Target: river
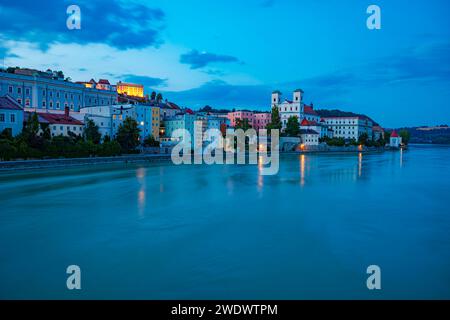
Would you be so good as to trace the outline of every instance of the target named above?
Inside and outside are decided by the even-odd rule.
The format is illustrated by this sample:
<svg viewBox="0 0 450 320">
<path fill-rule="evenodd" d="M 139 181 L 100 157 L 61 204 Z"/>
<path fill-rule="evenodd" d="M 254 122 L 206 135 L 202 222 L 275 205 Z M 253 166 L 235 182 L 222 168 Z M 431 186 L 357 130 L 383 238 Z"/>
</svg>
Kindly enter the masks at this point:
<svg viewBox="0 0 450 320">
<path fill-rule="evenodd" d="M 450 147 L 413 145 L 408 150 L 369 154 L 327 154 L 285 155 L 281 157 L 279 174 L 272 176 L 261 176 L 257 165 L 220 165 L 118 164 L 60 169 L 0 173 L 0 299 L 325 299 L 411 299 L 450 298 Z M 81 290 L 68 291 L 66 267 L 77 264 L 81 269 Z M 381 290 L 368 290 L 366 268 L 377 264 L 381 270 Z"/>
</svg>

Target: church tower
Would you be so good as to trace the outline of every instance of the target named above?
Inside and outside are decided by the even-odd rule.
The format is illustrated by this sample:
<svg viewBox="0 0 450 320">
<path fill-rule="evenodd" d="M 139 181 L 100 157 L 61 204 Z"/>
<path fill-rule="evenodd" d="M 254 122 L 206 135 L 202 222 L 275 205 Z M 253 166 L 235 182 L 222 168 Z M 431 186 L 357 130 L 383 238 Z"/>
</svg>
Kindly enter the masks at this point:
<svg viewBox="0 0 450 320">
<path fill-rule="evenodd" d="M 281 102 L 281 92 L 279 91 L 276 91 L 272 92 L 271 103 L 272 108 L 274 106 L 278 106 Z"/>
<path fill-rule="evenodd" d="M 298 89 L 294 91 L 293 96 L 293 102 L 296 103 L 301 103 L 303 99 L 303 95 L 304 91 L 302 89 Z"/>
</svg>

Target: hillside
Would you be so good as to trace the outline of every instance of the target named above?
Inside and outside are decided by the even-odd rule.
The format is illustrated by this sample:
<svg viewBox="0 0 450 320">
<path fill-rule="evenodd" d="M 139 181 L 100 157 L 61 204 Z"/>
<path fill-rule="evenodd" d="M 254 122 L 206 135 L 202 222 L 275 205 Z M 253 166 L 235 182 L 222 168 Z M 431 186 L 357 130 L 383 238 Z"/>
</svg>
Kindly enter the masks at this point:
<svg viewBox="0 0 450 320">
<path fill-rule="evenodd" d="M 319 110 L 314 110 L 322 117 L 353 117 L 358 116 L 369 119 L 370 120 L 375 124 L 373 125 L 379 125 L 379 124 L 369 117 L 367 115 L 354 113 L 353 112 L 343 111 L 336 109 L 331 110 L 323 109 L 317 109 Z"/>
<path fill-rule="evenodd" d="M 441 126 L 429 127 L 410 127 L 395 129 L 398 130 L 407 130 L 410 134 L 411 138 L 410 139 L 410 143 L 414 143 L 437 144 L 450 144 L 450 127 L 447 125 L 439 125 Z"/>
</svg>

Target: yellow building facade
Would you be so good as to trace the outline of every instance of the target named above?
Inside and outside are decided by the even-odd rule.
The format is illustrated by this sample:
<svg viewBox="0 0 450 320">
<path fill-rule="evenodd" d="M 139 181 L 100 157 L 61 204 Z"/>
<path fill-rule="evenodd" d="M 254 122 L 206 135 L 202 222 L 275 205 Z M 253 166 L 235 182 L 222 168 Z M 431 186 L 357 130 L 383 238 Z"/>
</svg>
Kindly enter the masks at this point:
<svg viewBox="0 0 450 320">
<path fill-rule="evenodd" d="M 159 136 L 160 130 L 160 108 L 158 107 L 152 107 L 152 134 L 155 140 L 159 141 L 160 135 Z"/>
<path fill-rule="evenodd" d="M 140 97 L 143 98 L 144 96 L 144 86 L 139 84 L 124 83 L 120 82 L 118 83 L 117 84 L 117 90 L 118 94 L 125 94 L 128 96 Z"/>
</svg>

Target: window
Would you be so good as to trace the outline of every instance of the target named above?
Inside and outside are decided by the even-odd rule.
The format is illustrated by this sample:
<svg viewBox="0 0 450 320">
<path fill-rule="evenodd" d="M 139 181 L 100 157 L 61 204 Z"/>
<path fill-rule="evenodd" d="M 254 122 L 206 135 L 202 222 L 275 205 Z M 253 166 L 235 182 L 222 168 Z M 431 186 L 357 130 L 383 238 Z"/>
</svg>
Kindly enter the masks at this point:
<svg viewBox="0 0 450 320">
<path fill-rule="evenodd" d="M 26 95 L 29 95 L 30 94 L 30 90 L 28 87 L 25 92 L 26 92 Z"/>
<path fill-rule="evenodd" d="M 16 119 L 15 114 L 10 114 L 10 121 L 11 123 L 15 123 L 16 121 Z"/>
<path fill-rule="evenodd" d="M 22 104 L 22 99 L 18 98 L 17 101 L 21 106 Z"/>
<path fill-rule="evenodd" d="M 5 122 L 5 114 L 0 114 L 0 122 Z"/>
<path fill-rule="evenodd" d="M 63 126 L 60 126 L 60 130 L 63 131 Z"/>
<path fill-rule="evenodd" d="M 53 103 L 51 100 L 49 103 L 50 108 L 53 108 Z"/>
<path fill-rule="evenodd" d="M 8 92 L 11 93 L 13 92 L 13 87 L 11 86 L 8 87 Z"/>
<path fill-rule="evenodd" d="M 60 102 L 57 102 L 56 104 L 56 108 L 59 109 L 60 109 Z"/>
<path fill-rule="evenodd" d="M 60 94 L 61 93 L 57 92 L 57 98 L 61 97 L 60 96 Z"/>
<path fill-rule="evenodd" d="M 53 92 L 51 90 L 49 93 L 50 98 L 51 97 L 53 96 Z"/>
<path fill-rule="evenodd" d="M 42 101 L 42 107 L 46 107 L 46 101 Z"/>
<path fill-rule="evenodd" d="M 43 95 L 44 97 L 46 95 L 46 91 L 44 89 L 42 93 Z"/>
<path fill-rule="evenodd" d="M 22 88 L 20 87 L 17 88 L 17 93 L 20 94 L 22 93 Z"/>
<path fill-rule="evenodd" d="M 64 96 L 65 96 L 65 100 L 66 99 L 68 98 L 68 94 L 66 92 Z"/>
<path fill-rule="evenodd" d="M 30 106 L 30 99 L 26 99 L 25 102 L 25 106 Z"/>
<path fill-rule="evenodd" d="M 53 126 L 53 130 L 56 130 L 56 126 Z"/>
<path fill-rule="evenodd" d="M 74 125 L 73 130 L 76 131 L 76 127 Z"/>
</svg>

